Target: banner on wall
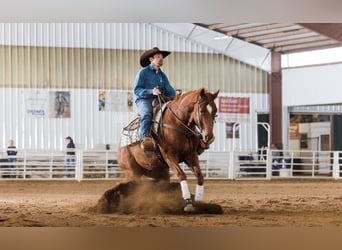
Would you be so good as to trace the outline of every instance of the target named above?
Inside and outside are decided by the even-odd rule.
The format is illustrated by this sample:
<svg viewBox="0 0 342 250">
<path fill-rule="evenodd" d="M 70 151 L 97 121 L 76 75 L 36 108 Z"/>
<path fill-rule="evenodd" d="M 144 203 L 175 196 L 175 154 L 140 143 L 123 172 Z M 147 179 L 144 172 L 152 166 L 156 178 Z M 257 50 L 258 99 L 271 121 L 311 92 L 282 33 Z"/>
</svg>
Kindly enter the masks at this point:
<svg viewBox="0 0 342 250">
<path fill-rule="evenodd" d="M 70 106 L 70 91 L 50 91 L 49 94 L 49 117 L 54 118 L 69 118 L 71 117 Z"/>
<path fill-rule="evenodd" d="M 38 90 L 31 90 L 29 91 L 25 91 L 24 94 L 25 113 L 25 117 L 30 118 L 34 118 L 45 117 L 48 115 L 49 99 L 49 93 L 48 91 Z"/>
<path fill-rule="evenodd" d="M 241 114 L 249 114 L 250 108 L 250 98 L 248 97 L 224 97 L 220 96 L 219 99 L 219 113 Z"/>
<path fill-rule="evenodd" d="M 99 111 L 105 111 L 106 105 L 106 91 L 99 91 Z"/>
<path fill-rule="evenodd" d="M 227 97 L 219 96 L 218 101 L 219 103 L 218 108 L 218 112 L 219 120 L 224 121 L 226 121 L 245 122 L 249 120 L 250 108 L 250 98 L 248 97 Z"/>
<path fill-rule="evenodd" d="M 107 91 L 101 90 L 100 92 L 99 90 L 99 111 L 133 111 L 133 94 L 130 92 L 109 91 Z"/>
</svg>

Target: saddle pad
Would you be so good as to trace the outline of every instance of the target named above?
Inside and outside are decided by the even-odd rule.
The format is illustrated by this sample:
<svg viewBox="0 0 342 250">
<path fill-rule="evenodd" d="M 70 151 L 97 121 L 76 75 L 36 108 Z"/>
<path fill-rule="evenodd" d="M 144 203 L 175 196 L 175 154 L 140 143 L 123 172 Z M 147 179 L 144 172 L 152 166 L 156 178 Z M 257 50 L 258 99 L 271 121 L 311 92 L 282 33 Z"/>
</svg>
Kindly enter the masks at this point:
<svg viewBox="0 0 342 250">
<path fill-rule="evenodd" d="M 154 133 L 157 134 L 159 128 L 161 117 L 162 119 L 162 115 L 164 111 L 167 106 L 168 102 L 167 103 L 163 103 L 162 107 L 159 109 L 158 110 L 155 114 L 152 122 L 152 126 L 151 128 Z"/>
</svg>

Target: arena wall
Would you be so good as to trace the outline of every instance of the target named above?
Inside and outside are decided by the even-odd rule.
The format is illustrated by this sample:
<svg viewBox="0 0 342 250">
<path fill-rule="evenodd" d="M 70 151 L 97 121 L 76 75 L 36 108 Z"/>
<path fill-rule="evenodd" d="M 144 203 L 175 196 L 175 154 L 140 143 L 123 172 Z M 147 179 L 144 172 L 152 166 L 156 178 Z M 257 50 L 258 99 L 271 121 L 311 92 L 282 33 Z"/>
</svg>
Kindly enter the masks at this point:
<svg viewBox="0 0 342 250">
<path fill-rule="evenodd" d="M 250 110 L 242 122 L 238 116 L 232 116 L 227 120 L 218 120 L 215 128 L 216 140 L 211 149 L 217 151 L 228 151 L 232 146 L 231 139 L 226 138 L 226 122 L 241 122 L 241 134 L 236 145 L 242 149 L 257 149 L 257 113 L 268 113 L 268 99 L 267 72 L 228 57 L 193 41 L 148 24 L 107 24 L 29 23 L 1 23 L 0 28 L 0 94 L 2 101 L 0 114 L 3 118 L 0 124 L 1 141 L 0 145 L 5 149 L 9 139 L 14 139 L 18 147 L 25 149 L 59 149 L 64 147 L 64 138 L 69 135 L 73 137 L 80 148 L 91 149 L 107 144 L 116 145 L 123 126 L 137 115 L 134 107 L 119 109 L 114 107 L 104 111 L 99 111 L 99 100 L 100 92 L 105 91 L 108 95 L 120 97 L 116 104 L 122 104 L 131 95 L 135 74 L 140 67 L 139 58 L 143 50 L 156 46 L 173 52 L 165 61 L 163 68 L 174 87 L 186 91 L 204 86 L 213 92 L 220 88 L 220 96 L 250 98 Z M 60 91 L 68 97 L 69 115 L 57 117 L 52 110 L 54 97 Z"/>
</svg>

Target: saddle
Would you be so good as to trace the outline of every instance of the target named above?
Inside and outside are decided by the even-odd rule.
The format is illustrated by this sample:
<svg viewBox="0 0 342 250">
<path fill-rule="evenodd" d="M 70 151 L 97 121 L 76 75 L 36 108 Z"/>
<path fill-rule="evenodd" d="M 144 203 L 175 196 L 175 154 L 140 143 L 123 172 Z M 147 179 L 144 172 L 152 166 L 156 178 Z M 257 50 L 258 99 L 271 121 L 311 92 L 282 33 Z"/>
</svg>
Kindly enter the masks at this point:
<svg viewBox="0 0 342 250">
<path fill-rule="evenodd" d="M 134 120 L 130 122 L 127 126 L 122 129 L 122 133 L 120 144 L 121 147 L 123 147 L 134 144 L 141 141 L 139 130 L 140 124 L 140 116 L 137 116 Z"/>
<path fill-rule="evenodd" d="M 120 146 L 124 147 L 130 145 L 137 144 L 135 143 L 140 143 L 142 139 L 139 132 L 140 124 L 140 115 L 139 115 L 125 127 L 122 130 L 121 144 Z M 167 105 L 167 103 L 162 103 L 160 108 L 160 106 L 158 102 L 154 104 L 153 112 L 153 116 L 151 129 L 154 134 L 156 135 L 159 129 L 161 118 L 162 120 L 162 114 L 165 109 Z"/>
</svg>

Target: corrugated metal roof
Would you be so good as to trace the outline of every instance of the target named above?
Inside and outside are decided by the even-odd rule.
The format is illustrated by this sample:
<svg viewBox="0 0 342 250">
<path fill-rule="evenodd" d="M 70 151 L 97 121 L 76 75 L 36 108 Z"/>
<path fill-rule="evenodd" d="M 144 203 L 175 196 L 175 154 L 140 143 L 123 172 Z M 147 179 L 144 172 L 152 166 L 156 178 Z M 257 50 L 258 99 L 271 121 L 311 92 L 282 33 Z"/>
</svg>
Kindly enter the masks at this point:
<svg viewBox="0 0 342 250">
<path fill-rule="evenodd" d="M 342 39 L 339 39 L 342 28 L 342 24 L 332 24 L 340 30 L 333 31 L 333 35 L 327 35 L 327 33 L 318 31 L 320 27 L 314 24 L 279 23 L 234 23 L 236 24 L 228 23 L 197 23 L 195 24 L 223 34 L 222 40 L 226 36 L 227 38 L 232 37 L 278 52 L 282 54 L 286 54 L 320 49 L 336 47 L 342 47 Z M 332 26 L 328 26 L 329 24 L 322 28 L 327 28 L 331 29 Z M 336 25 L 341 25 L 340 27 Z"/>
</svg>

